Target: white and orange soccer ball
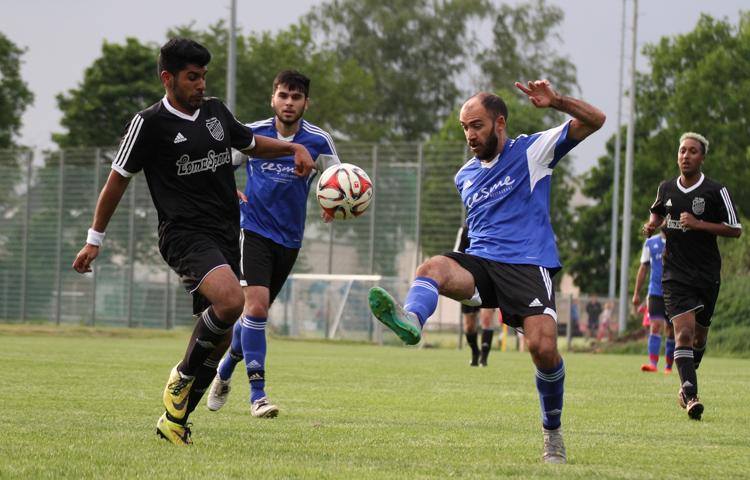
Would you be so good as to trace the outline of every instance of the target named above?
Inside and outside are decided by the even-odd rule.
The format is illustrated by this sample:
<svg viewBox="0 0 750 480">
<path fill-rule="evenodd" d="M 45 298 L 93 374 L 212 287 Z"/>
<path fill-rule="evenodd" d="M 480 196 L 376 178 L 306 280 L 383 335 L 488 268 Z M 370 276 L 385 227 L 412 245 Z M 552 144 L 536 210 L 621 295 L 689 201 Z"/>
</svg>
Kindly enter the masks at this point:
<svg viewBox="0 0 750 480">
<path fill-rule="evenodd" d="M 374 194 L 374 190 L 372 182 L 364 170 L 352 164 L 344 163 L 331 166 L 324 171 L 320 177 L 317 186 L 316 193 L 318 201 L 323 210 L 336 219 L 351 219 L 362 215 L 369 206 Z"/>
</svg>

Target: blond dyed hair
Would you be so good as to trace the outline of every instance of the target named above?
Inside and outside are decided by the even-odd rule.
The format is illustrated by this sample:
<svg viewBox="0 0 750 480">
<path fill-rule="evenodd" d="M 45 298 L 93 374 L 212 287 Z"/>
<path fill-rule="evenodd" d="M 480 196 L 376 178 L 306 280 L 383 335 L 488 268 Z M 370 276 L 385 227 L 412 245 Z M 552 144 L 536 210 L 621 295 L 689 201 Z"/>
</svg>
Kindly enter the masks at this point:
<svg viewBox="0 0 750 480">
<path fill-rule="evenodd" d="M 694 132 L 686 132 L 681 135 L 679 142 L 680 144 L 686 139 L 692 139 L 697 141 L 702 144 L 703 148 L 703 154 L 706 155 L 709 149 L 709 143 L 707 139 L 702 135 L 698 133 Z"/>
</svg>

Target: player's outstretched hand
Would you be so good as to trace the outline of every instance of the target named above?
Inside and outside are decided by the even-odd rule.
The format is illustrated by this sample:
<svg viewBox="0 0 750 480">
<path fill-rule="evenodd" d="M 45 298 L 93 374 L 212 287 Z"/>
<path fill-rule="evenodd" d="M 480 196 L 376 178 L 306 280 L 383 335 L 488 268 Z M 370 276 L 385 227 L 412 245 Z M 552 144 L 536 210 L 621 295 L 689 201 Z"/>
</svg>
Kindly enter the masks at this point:
<svg viewBox="0 0 750 480">
<path fill-rule="evenodd" d="M 99 251 L 99 247 L 87 243 L 79 252 L 72 266 L 79 273 L 86 273 L 91 271 L 90 265 L 93 261 L 98 255 Z"/>
<path fill-rule="evenodd" d="M 238 190 L 236 190 L 236 195 L 240 202 L 243 203 L 247 203 L 248 201 L 248 199 L 246 195 L 242 191 Z"/>
<path fill-rule="evenodd" d="M 301 145 L 297 145 L 298 148 L 295 148 L 294 160 L 295 166 L 295 174 L 303 177 L 308 176 L 314 167 L 314 163 L 307 149 Z"/>
<path fill-rule="evenodd" d="M 545 108 L 550 107 L 558 96 L 558 95 L 552 88 L 549 81 L 545 79 L 545 80 L 528 81 L 528 87 L 519 82 L 515 82 L 515 86 L 527 95 L 534 106 L 538 108 Z"/>
</svg>

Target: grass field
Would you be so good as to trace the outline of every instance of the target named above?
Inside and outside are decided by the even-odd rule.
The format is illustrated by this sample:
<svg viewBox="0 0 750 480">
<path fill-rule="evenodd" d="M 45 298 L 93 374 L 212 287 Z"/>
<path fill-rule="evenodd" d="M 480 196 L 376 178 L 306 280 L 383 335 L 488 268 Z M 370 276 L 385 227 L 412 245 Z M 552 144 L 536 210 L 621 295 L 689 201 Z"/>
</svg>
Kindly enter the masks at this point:
<svg viewBox="0 0 750 480">
<path fill-rule="evenodd" d="M 690 421 L 676 403 L 677 376 L 640 373 L 639 366 L 646 356 L 567 354 L 566 396 L 563 417 L 569 465 L 541 465 L 540 415 L 532 365 L 527 353 L 493 352 L 487 369 L 468 368 L 468 351 L 377 346 L 269 339 L 268 394 L 282 408 L 279 418 L 263 421 L 249 416 L 245 375 L 238 369 L 230 402 L 219 412 L 208 412 L 203 405 L 192 415 L 194 446 L 186 450 L 158 440 L 153 431 L 161 411 L 160 396 L 169 370 L 183 353 L 188 332 L 62 330 L 63 335 L 28 331 L 16 326 L 0 328 L 0 478 L 300 478 L 383 479 L 406 478 L 538 478 L 551 475 L 561 478 L 746 478 L 750 475 L 750 437 L 747 411 L 750 389 L 750 361 L 707 357 L 700 369 L 700 389 L 706 408 L 703 422 Z"/>
</svg>

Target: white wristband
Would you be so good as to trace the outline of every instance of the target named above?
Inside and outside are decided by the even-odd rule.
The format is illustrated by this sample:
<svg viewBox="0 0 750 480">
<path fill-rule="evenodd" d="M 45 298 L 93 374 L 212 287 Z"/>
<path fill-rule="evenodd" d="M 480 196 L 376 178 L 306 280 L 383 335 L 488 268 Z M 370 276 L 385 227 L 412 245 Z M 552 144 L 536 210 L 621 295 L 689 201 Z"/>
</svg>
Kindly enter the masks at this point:
<svg viewBox="0 0 750 480">
<path fill-rule="evenodd" d="M 98 232 L 91 228 L 88 229 L 88 230 L 86 243 L 97 247 L 101 246 L 102 242 L 104 238 L 105 234 L 104 232 Z"/>
</svg>

